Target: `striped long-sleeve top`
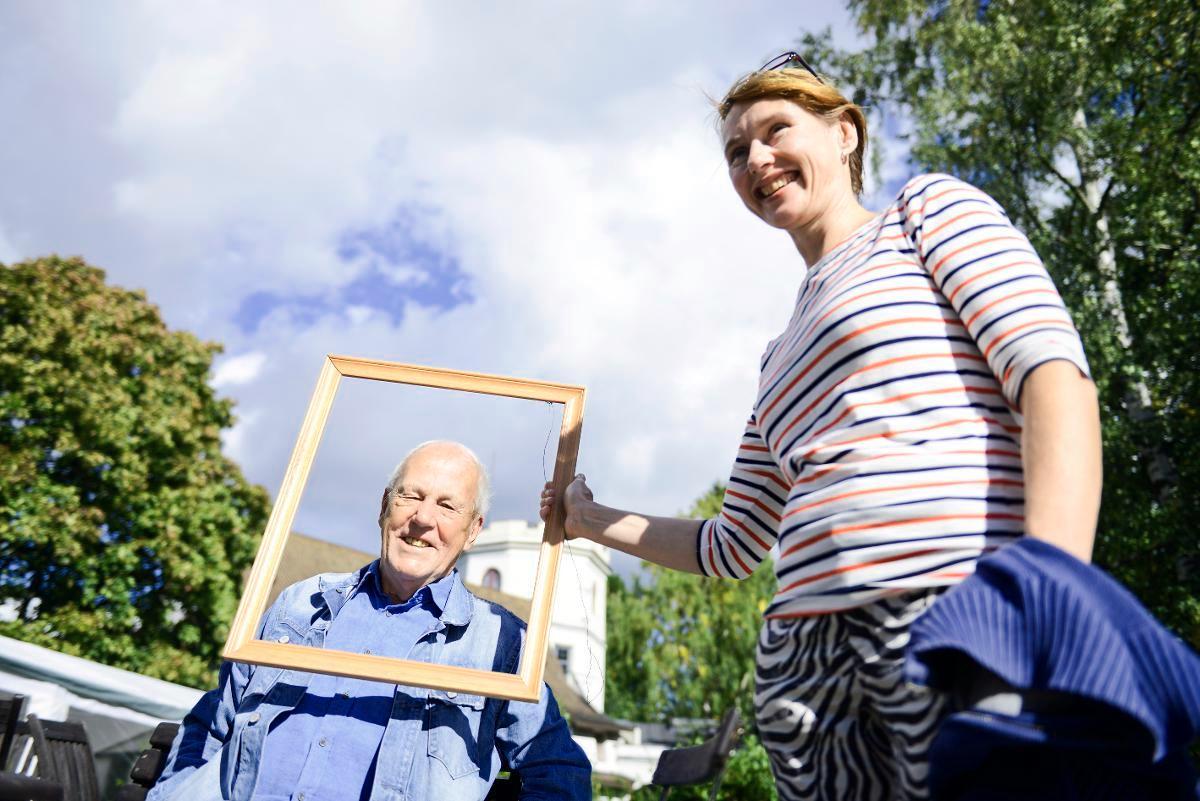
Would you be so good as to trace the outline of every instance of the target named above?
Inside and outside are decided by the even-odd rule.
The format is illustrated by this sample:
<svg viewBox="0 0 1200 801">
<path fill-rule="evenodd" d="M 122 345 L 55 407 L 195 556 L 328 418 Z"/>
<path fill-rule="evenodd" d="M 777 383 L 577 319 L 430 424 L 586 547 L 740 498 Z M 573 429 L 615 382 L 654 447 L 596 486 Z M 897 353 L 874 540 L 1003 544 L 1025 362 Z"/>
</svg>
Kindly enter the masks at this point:
<svg viewBox="0 0 1200 801">
<path fill-rule="evenodd" d="M 1057 291 L 1033 248 L 989 195 L 953 177 L 934 174 L 912 179 L 888 208 L 808 269 L 787 329 L 768 344 L 762 360 L 759 391 L 728 484 L 721 514 L 698 529 L 698 560 L 705 574 L 737 578 L 748 576 L 776 544 L 777 593 L 765 617 L 793 617 L 852 608 L 904 589 L 954 584 L 971 572 L 979 555 L 1023 533 L 1023 488 L 1018 405 L 1024 377 L 1045 361 L 1064 359 L 1089 373 L 1080 339 Z"/>
</svg>

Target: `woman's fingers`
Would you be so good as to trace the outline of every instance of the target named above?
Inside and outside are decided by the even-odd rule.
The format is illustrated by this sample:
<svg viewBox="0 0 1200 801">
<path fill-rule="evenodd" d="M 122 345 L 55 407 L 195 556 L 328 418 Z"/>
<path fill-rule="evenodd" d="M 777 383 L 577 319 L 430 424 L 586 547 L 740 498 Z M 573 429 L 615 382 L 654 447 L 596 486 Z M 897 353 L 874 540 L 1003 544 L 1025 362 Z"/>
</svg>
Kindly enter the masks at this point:
<svg viewBox="0 0 1200 801">
<path fill-rule="evenodd" d="M 576 475 L 565 491 L 563 498 L 565 504 L 569 507 L 580 500 L 593 500 L 593 495 L 586 483 L 586 477 L 581 473 Z M 547 521 L 558 499 L 553 482 L 546 482 L 540 496 L 539 516 L 543 521 Z"/>
<path fill-rule="evenodd" d="M 545 484 L 540 496 L 539 516 L 543 522 L 547 521 L 553 509 L 556 502 L 556 494 L 553 482 L 548 480 Z"/>
</svg>

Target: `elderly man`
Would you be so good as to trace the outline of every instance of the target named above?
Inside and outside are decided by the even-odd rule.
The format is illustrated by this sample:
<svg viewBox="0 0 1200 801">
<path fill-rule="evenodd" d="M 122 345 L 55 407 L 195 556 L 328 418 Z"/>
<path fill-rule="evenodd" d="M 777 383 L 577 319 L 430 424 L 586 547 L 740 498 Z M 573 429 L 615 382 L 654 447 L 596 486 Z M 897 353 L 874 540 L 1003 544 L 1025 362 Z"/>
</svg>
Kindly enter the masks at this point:
<svg viewBox="0 0 1200 801">
<path fill-rule="evenodd" d="M 205 695 L 187 717 L 173 745 L 165 771 L 147 801 L 223 798 L 237 801 L 482 800 L 502 766 L 520 773 L 523 798 L 590 799 L 590 764 L 574 742 L 547 686 L 536 704 L 226 662 L 217 688 Z M 508 672 L 516 671 L 524 626 L 511 612 L 468 593 L 454 567 L 460 555 L 471 547 L 483 527 L 488 495 L 487 474 L 475 454 L 459 443 L 436 441 L 417 446 L 397 467 L 384 493 L 380 514 L 381 557 L 352 574 L 323 574 L 288 587 L 263 618 L 260 637 L 275 641 Z"/>
</svg>

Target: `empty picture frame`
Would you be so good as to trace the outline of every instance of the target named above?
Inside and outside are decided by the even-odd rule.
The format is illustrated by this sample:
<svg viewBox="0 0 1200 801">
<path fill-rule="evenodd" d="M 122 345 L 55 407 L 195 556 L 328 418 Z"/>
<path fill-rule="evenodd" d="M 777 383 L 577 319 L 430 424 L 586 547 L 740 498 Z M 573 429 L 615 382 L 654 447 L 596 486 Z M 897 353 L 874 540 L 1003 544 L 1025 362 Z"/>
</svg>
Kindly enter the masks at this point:
<svg viewBox="0 0 1200 801">
<path fill-rule="evenodd" d="M 574 474 L 579 445 L 585 390 L 579 386 L 333 355 L 326 358 L 228 636 L 223 656 L 233 661 L 525 701 L 536 701 L 540 695 L 553 594 L 564 533 L 563 507 L 557 503 L 545 525 L 527 630 L 517 673 L 512 674 L 258 640 L 254 635 L 271 599 L 270 591 L 341 377 L 348 377 L 564 404 L 553 482 L 560 496 Z"/>
</svg>

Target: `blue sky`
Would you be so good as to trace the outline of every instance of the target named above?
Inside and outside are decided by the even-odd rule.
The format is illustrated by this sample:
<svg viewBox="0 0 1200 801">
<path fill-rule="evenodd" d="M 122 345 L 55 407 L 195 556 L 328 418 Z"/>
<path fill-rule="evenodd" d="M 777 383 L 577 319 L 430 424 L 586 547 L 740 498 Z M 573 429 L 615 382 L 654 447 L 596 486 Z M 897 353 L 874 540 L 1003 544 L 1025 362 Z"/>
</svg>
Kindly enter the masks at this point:
<svg viewBox="0 0 1200 801">
<path fill-rule="evenodd" d="M 798 32 L 831 26 L 840 45 L 856 41 L 845 12 L 824 3 L 376 3 L 48 4 L 29 1 L 0 4 L 0 106 L 6 110 L 0 157 L 0 262 L 49 254 L 79 255 L 107 270 L 112 283 L 145 289 L 170 324 L 224 344 L 213 379 L 237 404 L 238 421 L 225 446 L 253 480 L 276 492 L 324 353 L 336 353 L 582 384 L 589 390 L 580 461 L 601 501 L 649 513 L 676 514 L 727 471 L 754 394 L 757 361 L 764 345 L 786 322 L 804 266 L 785 236 L 752 219 L 727 185 L 706 94 L 719 95 L 732 79 L 792 45 Z M 326 435 L 296 528 L 369 546 L 377 493 L 403 448 L 434 435 L 467 437 L 498 473 L 494 518 L 534 517 L 548 411 L 354 393 L 339 400 L 340 428 Z M 890 141 L 883 175 L 867 176 L 870 206 L 904 173 L 902 146 Z"/>
</svg>

